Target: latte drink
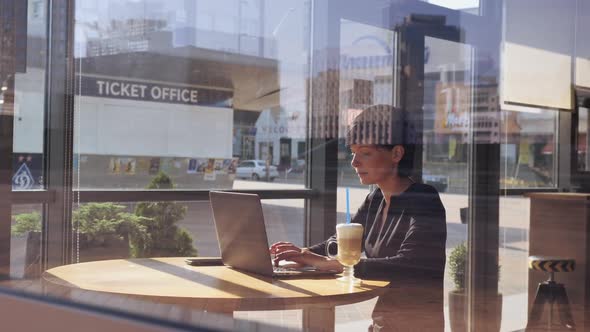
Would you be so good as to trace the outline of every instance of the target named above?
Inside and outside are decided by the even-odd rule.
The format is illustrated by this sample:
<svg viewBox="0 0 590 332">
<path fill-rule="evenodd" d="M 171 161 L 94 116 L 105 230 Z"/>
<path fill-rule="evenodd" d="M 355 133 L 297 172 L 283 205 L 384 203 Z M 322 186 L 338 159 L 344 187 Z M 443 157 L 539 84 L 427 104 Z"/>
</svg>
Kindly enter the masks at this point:
<svg viewBox="0 0 590 332">
<path fill-rule="evenodd" d="M 337 235 L 338 253 L 337 258 L 340 263 L 346 266 L 352 266 L 358 263 L 361 257 L 361 243 L 363 235 L 363 225 L 356 223 L 349 223 L 347 224 L 339 224 L 336 228 Z"/>
</svg>

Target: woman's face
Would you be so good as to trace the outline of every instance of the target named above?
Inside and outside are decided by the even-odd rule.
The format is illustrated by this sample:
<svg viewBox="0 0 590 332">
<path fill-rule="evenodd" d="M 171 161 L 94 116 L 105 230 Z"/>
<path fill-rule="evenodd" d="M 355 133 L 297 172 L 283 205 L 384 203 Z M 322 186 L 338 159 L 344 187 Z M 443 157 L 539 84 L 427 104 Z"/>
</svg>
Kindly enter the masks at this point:
<svg viewBox="0 0 590 332">
<path fill-rule="evenodd" d="M 396 151 L 397 146 L 390 150 L 379 148 L 375 145 L 360 145 L 354 144 L 350 146 L 353 157 L 351 164 L 359 177 L 361 183 L 366 185 L 383 183 L 397 175 L 397 165 L 401 158 Z"/>
</svg>

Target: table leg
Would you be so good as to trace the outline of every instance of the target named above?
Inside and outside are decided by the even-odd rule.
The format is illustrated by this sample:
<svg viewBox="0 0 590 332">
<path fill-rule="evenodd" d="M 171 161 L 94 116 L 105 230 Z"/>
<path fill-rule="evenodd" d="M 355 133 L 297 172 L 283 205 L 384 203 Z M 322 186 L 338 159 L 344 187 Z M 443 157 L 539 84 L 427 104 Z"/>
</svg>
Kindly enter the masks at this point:
<svg viewBox="0 0 590 332">
<path fill-rule="evenodd" d="M 303 331 L 312 331 L 333 332 L 335 329 L 335 306 L 308 306 L 303 309 Z"/>
</svg>

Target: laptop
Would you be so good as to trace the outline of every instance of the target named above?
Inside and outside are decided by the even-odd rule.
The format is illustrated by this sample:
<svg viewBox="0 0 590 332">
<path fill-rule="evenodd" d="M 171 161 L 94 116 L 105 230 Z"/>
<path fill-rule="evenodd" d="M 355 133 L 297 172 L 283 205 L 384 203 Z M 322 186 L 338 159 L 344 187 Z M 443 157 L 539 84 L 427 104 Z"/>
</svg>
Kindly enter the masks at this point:
<svg viewBox="0 0 590 332">
<path fill-rule="evenodd" d="M 210 200 L 223 264 L 236 269 L 271 277 L 291 277 L 317 275 L 336 274 L 336 271 L 317 270 L 313 267 L 303 267 L 291 268 L 279 266 L 275 267 L 271 259 L 261 203 L 258 195 L 251 194 L 215 191 L 210 191 Z"/>
</svg>

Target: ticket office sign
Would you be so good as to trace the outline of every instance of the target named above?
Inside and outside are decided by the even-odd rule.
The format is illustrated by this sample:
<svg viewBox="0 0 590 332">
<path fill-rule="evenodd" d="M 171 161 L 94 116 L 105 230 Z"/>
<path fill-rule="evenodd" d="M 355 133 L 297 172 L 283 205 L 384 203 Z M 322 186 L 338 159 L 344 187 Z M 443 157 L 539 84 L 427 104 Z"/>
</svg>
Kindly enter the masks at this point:
<svg viewBox="0 0 590 332">
<path fill-rule="evenodd" d="M 80 87 L 76 91 L 85 96 L 157 102 L 190 105 L 232 108 L 233 91 L 200 88 L 169 84 L 152 83 L 87 76 L 82 76 L 79 81 Z"/>
</svg>

